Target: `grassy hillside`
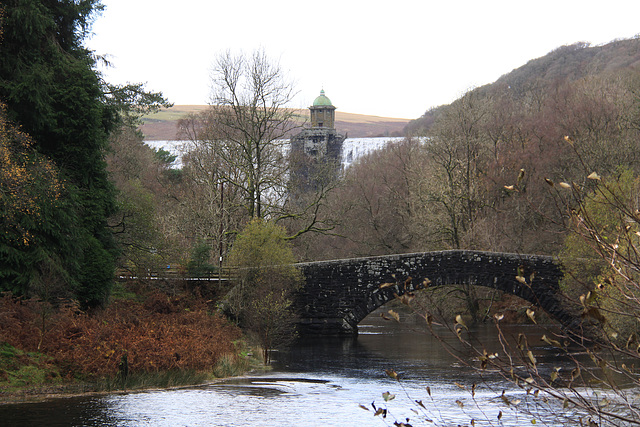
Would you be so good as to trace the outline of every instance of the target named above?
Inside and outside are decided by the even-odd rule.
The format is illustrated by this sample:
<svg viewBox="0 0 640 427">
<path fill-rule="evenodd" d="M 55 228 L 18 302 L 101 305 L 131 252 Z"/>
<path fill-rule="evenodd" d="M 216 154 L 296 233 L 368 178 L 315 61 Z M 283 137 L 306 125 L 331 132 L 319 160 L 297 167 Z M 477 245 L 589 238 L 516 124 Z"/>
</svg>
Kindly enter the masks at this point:
<svg viewBox="0 0 640 427">
<path fill-rule="evenodd" d="M 403 135 L 405 127 L 409 121 L 408 119 L 389 118 L 336 111 L 336 130 L 351 137 L 398 136 Z M 177 139 L 177 121 L 190 113 L 196 113 L 205 110 L 207 105 L 178 105 L 173 107 L 145 117 L 141 129 L 147 140 L 172 140 Z M 308 110 L 303 110 L 300 115 L 308 119 Z"/>
</svg>

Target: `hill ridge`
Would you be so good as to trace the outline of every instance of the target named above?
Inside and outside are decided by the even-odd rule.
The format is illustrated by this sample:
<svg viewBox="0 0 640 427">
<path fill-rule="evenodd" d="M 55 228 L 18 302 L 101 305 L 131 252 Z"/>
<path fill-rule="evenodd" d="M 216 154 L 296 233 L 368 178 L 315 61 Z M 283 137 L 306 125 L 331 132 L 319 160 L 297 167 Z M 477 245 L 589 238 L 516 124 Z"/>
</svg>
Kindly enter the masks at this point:
<svg viewBox="0 0 640 427">
<path fill-rule="evenodd" d="M 335 124 L 337 131 L 350 137 L 404 136 L 404 127 L 412 120 L 403 118 L 394 118 L 337 111 Z M 197 113 L 206 109 L 209 105 L 176 105 L 168 109 L 164 109 L 157 113 L 144 117 L 140 129 L 145 136 L 145 140 L 151 141 L 164 140 L 176 140 L 178 131 L 177 125 L 179 120 L 190 113 Z M 300 110 L 302 114 L 308 115 L 308 109 Z"/>
</svg>

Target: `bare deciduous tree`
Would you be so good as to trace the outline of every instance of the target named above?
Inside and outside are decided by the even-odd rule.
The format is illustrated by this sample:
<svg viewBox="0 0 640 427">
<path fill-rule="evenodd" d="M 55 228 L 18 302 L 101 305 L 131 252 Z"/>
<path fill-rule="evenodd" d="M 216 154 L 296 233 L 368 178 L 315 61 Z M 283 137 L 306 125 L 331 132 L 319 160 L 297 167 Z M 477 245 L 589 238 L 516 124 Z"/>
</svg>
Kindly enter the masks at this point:
<svg viewBox="0 0 640 427">
<path fill-rule="evenodd" d="M 302 126 L 298 111 L 288 107 L 296 93 L 280 66 L 268 58 L 264 51 L 258 50 L 250 56 L 225 52 L 217 58 L 212 74 L 211 108 L 180 121 L 180 129 L 184 139 L 188 141 L 184 158 L 185 176 L 190 179 L 191 193 L 206 193 L 198 200 L 186 201 L 185 206 L 201 205 L 206 200 L 198 220 L 209 224 L 208 230 L 200 229 L 201 237 L 220 241 L 228 233 L 236 231 L 241 223 L 252 218 L 263 218 L 285 223 L 292 232 L 289 238 L 297 237 L 308 232 L 328 232 L 332 227 L 331 222 L 324 219 L 327 212 L 322 207 L 327 193 L 333 189 L 335 182 L 324 180 L 310 192 L 301 193 L 291 190 L 297 184 L 291 178 L 291 167 L 288 152 L 289 136 Z M 222 227 L 214 226 L 222 222 Z"/>
<path fill-rule="evenodd" d="M 287 167 L 284 146 L 288 135 L 301 124 L 296 120 L 296 111 L 288 107 L 296 93 L 281 68 L 267 57 L 264 51 L 256 51 L 249 57 L 226 52 L 218 57 L 212 74 L 211 119 L 210 140 L 220 161 L 224 163 L 224 170 L 229 172 L 224 180 L 241 191 L 248 216 L 261 218 L 271 216 L 280 208 L 286 195 Z"/>
</svg>

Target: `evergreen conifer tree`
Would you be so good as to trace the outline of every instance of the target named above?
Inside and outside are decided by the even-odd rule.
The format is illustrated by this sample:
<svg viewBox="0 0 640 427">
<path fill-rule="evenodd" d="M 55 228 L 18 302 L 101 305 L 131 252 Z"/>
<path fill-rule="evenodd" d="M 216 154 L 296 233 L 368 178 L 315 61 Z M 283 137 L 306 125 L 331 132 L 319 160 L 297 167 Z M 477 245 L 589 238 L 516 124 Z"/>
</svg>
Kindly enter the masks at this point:
<svg viewBox="0 0 640 427">
<path fill-rule="evenodd" d="M 104 85 L 95 69 L 96 57 L 82 44 L 94 16 L 102 7 L 98 0 L 4 0 L 0 11 L 1 35 L 0 46 L 0 100 L 6 104 L 8 119 L 17 125 L 34 140 L 34 150 L 54 162 L 66 189 L 60 202 L 49 206 L 50 212 L 45 226 L 33 224 L 34 232 L 45 227 L 56 232 L 45 233 L 28 249 L 16 247 L 14 243 L 0 236 L 0 251 L 5 257 L 9 253 L 18 254 L 27 250 L 45 252 L 40 261 L 18 256 L 13 257 L 14 265 L 9 269 L 5 262 L 0 263 L 0 289 L 16 290 L 16 281 L 21 282 L 20 293 L 29 294 L 38 278 L 44 276 L 42 259 L 48 259 L 63 276 L 66 289 L 79 299 L 83 306 L 96 306 L 107 298 L 113 279 L 117 249 L 106 219 L 115 211 L 115 191 L 108 179 L 104 154 L 108 147 L 108 134 L 117 124 L 117 109 L 105 100 Z"/>
</svg>

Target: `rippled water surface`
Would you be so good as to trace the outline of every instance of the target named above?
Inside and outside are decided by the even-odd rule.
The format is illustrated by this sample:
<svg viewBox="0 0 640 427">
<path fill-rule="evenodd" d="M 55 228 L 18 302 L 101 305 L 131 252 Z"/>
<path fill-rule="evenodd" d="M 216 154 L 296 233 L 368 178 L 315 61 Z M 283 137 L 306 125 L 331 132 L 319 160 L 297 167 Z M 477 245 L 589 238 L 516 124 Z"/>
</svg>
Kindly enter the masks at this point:
<svg viewBox="0 0 640 427">
<path fill-rule="evenodd" d="M 533 418 L 538 425 L 563 425 L 557 420 L 545 420 L 546 412 L 538 413 L 531 407 L 533 415 L 526 415 L 504 404 L 499 395 L 505 388 L 511 398 L 521 400 L 520 406 L 528 404 L 526 395 L 495 377 L 481 378 L 450 356 L 439 343 L 418 328 L 371 319 L 360 327 L 360 335 L 353 339 L 312 339 L 303 341 L 288 352 L 275 354 L 274 370 L 270 373 L 242 378 L 237 378 L 214 384 L 175 390 L 149 391 L 93 397 L 57 399 L 50 402 L 0 406 L 0 425 L 17 426 L 295 426 L 382 426 L 409 419 L 412 425 L 468 425 L 473 418 L 477 425 L 530 425 Z M 492 327 L 487 326 L 475 330 L 485 341 L 490 340 Z M 395 370 L 402 380 L 398 382 L 385 375 L 385 370 Z M 373 416 L 377 408 L 386 409 L 386 418 Z M 469 390 L 473 383 L 484 383 L 477 388 L 473 398 Z M 388 401 L 382 396 L 386 391 Z M 503 418 L 498 422 L 500 412 Z"/>
</svg>

